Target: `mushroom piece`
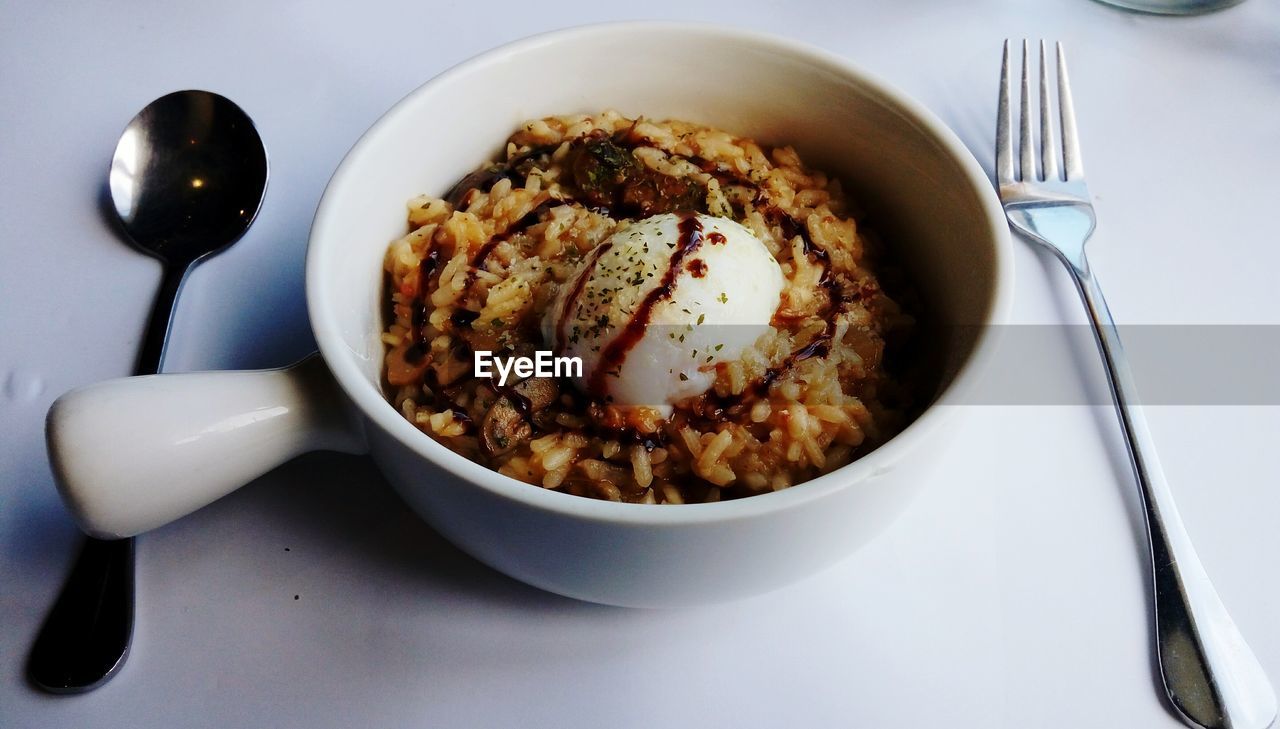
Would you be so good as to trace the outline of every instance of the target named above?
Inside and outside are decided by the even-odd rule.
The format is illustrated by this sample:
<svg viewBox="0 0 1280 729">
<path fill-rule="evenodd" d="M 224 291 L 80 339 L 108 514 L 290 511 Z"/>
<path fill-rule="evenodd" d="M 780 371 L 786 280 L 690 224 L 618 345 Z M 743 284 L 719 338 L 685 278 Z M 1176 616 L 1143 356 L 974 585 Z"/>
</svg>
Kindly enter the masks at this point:
<svg viewBox="0 0 1280 729">
<path fill-rule="evenodd" d="M 614 209 L 628 216 L 647 217 L 662 213 L 684 211 L 706 211 L 706 185 L 695 179 L 671 176 L 649 168 L 634 156 L 633 151 L 609 138 L 595 139 L 588 137 L 588 141 L 576 151 L 569 164 L 573 182 L 577 187 L 582 200 L 590 205 Z"/>
<path fill-rule="evenodd" d="M 474 189 L 486 191 L 499 180 L 511 175 L 510 169 L 505 165 L 496 164 L 487 166 L 468 174 L 459 180 L 446 194 L 443 199 L 455 209 L 464 207 L 469 193 Z"/>
<path fill-rule="evenodd" d="M 390 350 L 386 357 L 386 375 L 389 384 L 394 387 L 416 384 L 421 382 L 430 363 L 429 358 L 421 354 L 421 348 L 405 343 Z M 415 348 L 420 351 L 416 357 L 410 355 L 410 350 Z"/>
<path fill-rule="evenodd" d="M 481 446 L 489 456 L 498 456 L 508 452 L 532 437 L 538 414 L 553 403 L 560 395 L 554 379 L 542 377 L 534 377 L 506 387 L 495 387 L 499 395 L 484 417 L 480 431 Z"/>
</svg>

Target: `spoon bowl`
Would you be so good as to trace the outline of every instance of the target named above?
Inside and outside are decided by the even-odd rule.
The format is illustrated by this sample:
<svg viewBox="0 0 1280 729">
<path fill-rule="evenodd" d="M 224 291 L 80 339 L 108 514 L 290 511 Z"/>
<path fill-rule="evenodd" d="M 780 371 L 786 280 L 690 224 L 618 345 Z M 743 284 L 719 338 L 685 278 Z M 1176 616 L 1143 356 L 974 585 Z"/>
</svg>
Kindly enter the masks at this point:
<svg viewBox="0 0 1280 729">
<path fill-rule="evenodd" d="M 114 152 L 108 180 L 113 207 L 129 240 L 141 250 L 173 266 L 187 265 L 230 246 L 244 234 L 258 213 L 268 178 L 268 163 L 265 148 L 250 118 L 235 104 L 221 95 L 203 91 L 176 91 L 149 104 L 127 125 Z"/>
</svg>

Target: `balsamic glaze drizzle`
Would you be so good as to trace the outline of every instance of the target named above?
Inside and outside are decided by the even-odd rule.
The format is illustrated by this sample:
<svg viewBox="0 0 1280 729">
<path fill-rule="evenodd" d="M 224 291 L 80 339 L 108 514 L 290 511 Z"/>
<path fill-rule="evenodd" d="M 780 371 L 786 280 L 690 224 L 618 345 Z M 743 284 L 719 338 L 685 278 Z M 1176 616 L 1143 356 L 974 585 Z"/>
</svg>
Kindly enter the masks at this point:
<svg viewBox="0 0 1280 729">
<path fill-rule="evenodd" d="M 419 266 L 418 292 L 411 304 L 412 344 L 405 352 L 405 361 L 414 364 L 420 364 L 429 349 L 429 343 L 424 333 L 425 325 L 429 317 L 427 293 L 430 289 L 429 282 L 439 267 L 440 255 L 439 249 L 433 246 L 422 260 Z"/>
<path fill-rule="evenodd" d="M 597 246 L 590 254 L 582 269 L 574 280 L 567 296 L 561 301 L 562 307 L 558 314 L 556 325 L 556 335 L 554 344 L 558 343 L 556 354 L 561 354 L 567 339 L 567 330 L 569 321 L 573 318 L 573 314 L 578 300 L 581 296 L 592 271 L 602 256 L 612 248 L 614 242 L 610 239 Z"/>
<path fill-rule="evenodd" d="M 652 316 L 654 307 L 660 302 L 671 297 L 674 291 L 677 276 L 683 265 L 683 259 L 697 249 L 704 241 L 702 225 L 695 215 L 686 214 L 681 217 L 678 227 L 680 234 L 675 250 L 670 257 L 667 269 L 658 285 L 648 292 L 624 327 L 602 350 L 600 360 L 588 379 L 587 390 L 591 395 L 602 396 L 606 390 L 604 377 L 611 375 L 617 376 L 627 356 L 643 336 Z"/>
</svg>

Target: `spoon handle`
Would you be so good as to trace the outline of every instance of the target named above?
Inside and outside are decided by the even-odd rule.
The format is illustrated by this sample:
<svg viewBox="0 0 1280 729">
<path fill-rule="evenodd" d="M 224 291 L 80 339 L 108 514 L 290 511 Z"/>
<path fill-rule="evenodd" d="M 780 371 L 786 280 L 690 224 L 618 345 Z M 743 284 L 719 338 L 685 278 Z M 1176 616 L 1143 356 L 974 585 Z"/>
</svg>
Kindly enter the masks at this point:
<svg viewBox="0 0 1280 729">
<path fill-rule="evenodd" d="M 143 341 L 134 371 L 134 376 L 158 374 L 160 370 L 160 366 L 176 309 L 175 305 L 179 291 L 190 267 L 183 265 L 165 264 L 161 282 L 152 307 Z"/>
<path fill-rule="evenodd" d="M 133 633 L 135 596 L 134 539 L 108 540 L 87 538 L 62 590 L 33 645 L 27 664 L 27 674 L 33 684 L 50 693 L 71 694 L 93 690 L 111 678 L 125 662 Z M 165 264 L 161 283 L 153 304 L 135 371 L 136 376 L 159 373 L 173 317 L 177 295 L 190 266 Z"/>
<path fill-rule="evenodd" d="M 88 538 L 32 649 L 27 666 L 28 678 L 38 687 L 48 692 L 67 694 L 89 691 L 103 684 L 122 666 L 130 644 L 134 619 L 134 545 L 132 539 L 104 540 Z"/>
</svg>

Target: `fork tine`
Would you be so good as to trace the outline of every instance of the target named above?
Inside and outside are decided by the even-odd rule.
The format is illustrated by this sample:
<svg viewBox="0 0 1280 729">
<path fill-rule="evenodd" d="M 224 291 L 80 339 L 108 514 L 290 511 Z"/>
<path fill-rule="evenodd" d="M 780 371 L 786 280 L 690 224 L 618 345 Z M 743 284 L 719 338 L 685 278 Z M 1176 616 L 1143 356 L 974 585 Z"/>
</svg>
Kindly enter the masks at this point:
<svg viewBox="0 0 1280 729">
<path fill-rule="evenodd" d="M 1020 134 L 1019 138 L 1020 156 L 1020 179 L 1024 181 L 1034 181 L 1038 179 L 1034 157 L 1034 146 L 1032 140 L 1029 85 L 1028 79 L 1030 62 L 1029 55 L 1029 41 L 1024 39 L 1022 45 L 1022 63 L 1020 95 Z"/>
<path fill-rule="evenodd" d="M 1047 75 L 1046 43 L 1042 38 L 1040 42 L 1039 67 L 1040 121 L 1041 143 L 1041 159 L 1042 179 L 1046 181 L 1056 181 L 1060 179 L 1057 163 L 1057 152 L 1054 135 L 1050 106 L 1050 93 Z"/>
<path fill-rule="evenodd" d="M 1011 122 L 1009 103 L 1010 86 L 1009 81 L 1009 42 L 1006 38 L 1004 44 L 1000 83 L 997 119 L 996 141 L 997 169 L 997 182 L 1002 185 L 1014 182 L 1012 142 L 1010 134 Z"/>
<path fill-rule="evenodd" d="M 1076 122 L 1063 46 L 1059 41 L 1056 45 L 1059 95 L 1059 106 L 1061 119 L 1063 142 L 1063 163 L 1066 180 L 1080 179 L 1084 175 L 1078 140 Z"/>
</svg>

